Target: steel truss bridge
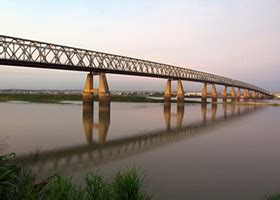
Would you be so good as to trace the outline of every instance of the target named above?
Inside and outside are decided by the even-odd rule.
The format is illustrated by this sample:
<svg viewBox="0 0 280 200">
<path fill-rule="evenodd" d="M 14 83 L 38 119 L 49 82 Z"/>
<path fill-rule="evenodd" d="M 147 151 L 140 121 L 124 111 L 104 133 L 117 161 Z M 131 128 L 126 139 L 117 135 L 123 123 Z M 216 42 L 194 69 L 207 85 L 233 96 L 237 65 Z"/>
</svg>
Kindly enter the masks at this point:
<svg viewBox="0 0 280 200">
<path fill-rule="evenodd" d="M 221 76 L 185 68 L 150 61 L 134 58 L 89 50 L 54 44 L 18 38 L 0 35 L 0 65 L 20 66 L 42 68 L 84 71 L 99 73 L 109 73 L 161 78 L 176 80 L 183 80 L 215 84 L 229 86 L 253 91 L 261 93 L 265 95 L 271 95 L 269 91 L 248 83 Z"/>
</svg>

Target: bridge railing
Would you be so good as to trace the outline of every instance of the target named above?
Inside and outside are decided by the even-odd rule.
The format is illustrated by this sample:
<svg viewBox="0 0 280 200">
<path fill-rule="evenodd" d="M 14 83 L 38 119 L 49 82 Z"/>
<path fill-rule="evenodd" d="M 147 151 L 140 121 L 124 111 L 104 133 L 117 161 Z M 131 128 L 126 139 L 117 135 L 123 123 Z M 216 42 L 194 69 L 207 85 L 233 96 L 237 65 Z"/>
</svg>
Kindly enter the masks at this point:
<svg viewBox="0 0 280 200">
<path fill-rule="evenodd" d="M 166 78 L 178 79 L 205 82 L 218 84 L 238 87 L 253 90 L 267 94 L 269 94 L 269 92 L 263 89 L 247 83 L 235 80 L 221 76 L 185 68 L 154 62 L 133 58 L 83 49 L 35 41 L 5 36 L 0 36 L 0 60 L 10 62 L 8 61 L 21 65 L 28 66 L 28 64 L 38 67 L 42 66 L 57 67 L 65 69 L 69 69 L 89 71 L 103 71 L 109 73 L 115 73 L 137 75 Z"/>
</svg>

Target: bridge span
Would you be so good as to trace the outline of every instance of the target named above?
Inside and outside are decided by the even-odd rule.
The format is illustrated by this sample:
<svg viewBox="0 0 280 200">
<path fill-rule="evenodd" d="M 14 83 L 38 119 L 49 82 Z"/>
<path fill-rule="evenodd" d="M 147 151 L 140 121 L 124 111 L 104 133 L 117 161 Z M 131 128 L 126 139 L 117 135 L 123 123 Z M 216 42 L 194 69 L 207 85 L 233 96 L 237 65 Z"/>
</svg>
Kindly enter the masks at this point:
<svg viewBox="0 0 280 200">
<path fill-rule="evenodd" d="M 203 83 L 202 94 L 202 102 L 206 102 L 208 96 L 207 88 L 207 84 L 212 84 L 211 95 L 212 101 L 216 102 L 218 97 L 215 84 L 224 86 L 222 97 L 225 102 L 229 95 L 232 101 L 238 101 L 242 98 L 246 101 L 251 98 L 253 99 L 264 98 L 271 96 L 270 92 L 264 89 L 248 83 L 221 76 L 185 68 L 134 58 L 89 50 L 66 46 L 30 40 L 0 35 L 0 65 L 4 65 L 29 67 L 68 70 L 72 70 L 89 72 L 86 78 L 83 95 L 87 98 L 91 98 L 92 95 L 96 93 L 101 97 L 109 95 L 109 88 L 106 77 L 106 73 L 120 74 L 168 79 L 164 94 L 164 102 L 171 102 L 171 81 L 177 81 L 177 102 L 184 102 L 184 91 L 182 81 L 191 81 Z M 94 75 L 99 75 L 99 88 L 93 89 L 93 79 Z M 230 87 L 230 93 L 226 92 L 228 87 Z M 243 89 L 243 94 L 240 93 Z M 235 90 L 237 87 L 237 93 Z"/>
</svg>

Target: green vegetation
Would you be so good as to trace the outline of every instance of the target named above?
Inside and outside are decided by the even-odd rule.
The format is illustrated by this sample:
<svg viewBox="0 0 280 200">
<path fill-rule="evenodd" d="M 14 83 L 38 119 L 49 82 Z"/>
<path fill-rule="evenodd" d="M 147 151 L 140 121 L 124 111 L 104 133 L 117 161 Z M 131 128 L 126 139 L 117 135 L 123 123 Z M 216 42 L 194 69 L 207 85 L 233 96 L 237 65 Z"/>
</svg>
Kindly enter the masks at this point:
<svg viewBox="0 0 280 200">
<path fill-rule="evenodd" d="M 38 103 L 63 103 L 63 101 L 82 101 L 83 99 L 81 94 L 0 94 L 0 102 L 17 101 L 24 101 Z M 145 102 L 156 103 L 163 102 L 163 99 L 154 99 L 144 96 L 129 95 L 125 96 L 117 96 L 111 95 L 110 97 L 110 101 L 115 102 Z M 191 100 L 189 100 L 184 102 L 188 103 L 200 103 L 199 101 Z M 94 95 L 93 101 L 98 101 L 98 97 Z M 176 102 L 176 100 L 173 101 Z"/>
<path fill-rule="evenodd" d="M 60 101 L 80 101 L 82 100 L 82 96 L 80 95 L 73 95 L 55 94 L 0 94 L 0 101 L 22 101 L 37 102 L 52 103 L 56 103 Z"/>
<path fill-rule="evenodd" d="M 277 193 L 273 194 L 268 194 L 261 198 L 261 200 L 280 200 L 280 193 Z"/>
<path fill-rule="evenodd" d="M 82 95 L 76 94 L 0 94 L 0 102 L 13 101 L 25 101 L 32 102 L 51 103 L 59 103 L 62 101 L 82 101 Z M 162 100 L 150 99 L 146 97 L 142 96 L 110 96 L 110 101 L 117 102 L 162 102 Z M 94 100 L 94 101 L 98 101 L 98 97 L 96 96 L 95 95 Z"/>
<path fill-rule="evenodd" d="M 152 199 L 149 195 L 143 191 L 143 176 L 138 168 L 135 167 L 125 172 L 119 172 L 110 180 L 105 180 L 101 175 L 89 173 L 85 178 L 85 187 L 78 186 L 73 183 L 71 178 L 66 178 L 59 174 L 55 174 L 51 177 L 36 183 L 36 177 L 32 173 L 32 169 L 28 169 L 24 166 L 14 161 L 15 154 L 11 154 L 9 155 L 4 155 L 0 156 L 0 197 L 4 200 L 32 199 L 51 200 L 69 199 L 72 200 L 88 200 L 92 199 L 97 200 L 141 200 Z"/>
</svg>

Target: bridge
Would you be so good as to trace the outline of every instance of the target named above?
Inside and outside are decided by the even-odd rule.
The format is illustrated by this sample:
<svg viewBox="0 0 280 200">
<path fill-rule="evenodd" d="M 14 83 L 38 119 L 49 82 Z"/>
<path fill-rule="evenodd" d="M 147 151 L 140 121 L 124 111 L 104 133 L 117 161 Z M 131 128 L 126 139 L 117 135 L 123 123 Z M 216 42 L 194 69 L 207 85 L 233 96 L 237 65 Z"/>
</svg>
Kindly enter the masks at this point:
<svg viewBox="0 0 280 200">
<path fill-rule="evenodd" d="M 208 84 L 212 85 L 211 94 L 212 101 L 216 102 L 218 97 L 215 84 L 224 86 L 222 97 L 225 102 L 229 96 L 232 101 L 238 101 L 242 98 L 246 101 L 250 99 L 254 99 L 265 98 L 272 95 L 269 91 L 248 83 L 221 76 L 185 68 L 134 58 L 106 53 L 77 48 L 25 39 L 0 35 L 0 65 L 4 65 L 28 67 L 69 70 L 90 72 L 87 75 L 83 92 L 83 96 L 90 99 L 93 94 L 98 94 L 101 99 L 109 95 L 109 88 L 106 77 L 106 73 L 130 75 L 135 76 L 141 76 L 168 79 L 164 93 L 164 102 L 171 102 L 171 81 L 177 81 L 177 99 L 178 103 L 184 102 L 184 91 L 182 81 L 191 81 L 203 83 L 201 99 L 202 97 L 202 102 L 206 102 L 208 97 L 207 86 Z M 94 75 L 99 75 L 99 88 L 94 89 L 93 85 Z M 228 87 L 230 87 L 230 93 L 226 92 Z M 243 89 L 243 94 L 240 93 Z M 237 92 L 235 91 L 237 87 Z"/>
<path fill-rule="evenodd" d="M 229 123 L 247 116 L 248 114 L 262 110 L 264 107 L 256 105 L 249 105 L 243 106 L 232 104 L 230 104 L 230 110 L 229 114 L 226 102 L 223 106 L 223 114 L 219 116 L 216 116 L 217 104 L 212 104 L 211 109 L 211 119 L 206 119 L 207 114 L 206 109 L 207 105 L 201 106 L 201 120 L 194 121 L 187 124 L 177 123 L 175 127 L 170 127 L 170 117 L 171 113 L 170 108 L 165 108 L 163 114 L 165 119 L 166 127 L 156 130 L 152 130 L 117 139 L 106 141 L 91 142 L 86 144 L 39 152 L 39 159 L 33 169 L 36 174 L 42 175 L 58 169 L 63 172 L 71 173 L 99 166 L 110 162 L 115 161 L 139 154 L 151 151 L 183 140 L 187 140 L 204 135 L 211 132 L 210 130 L 217 127 L 224 126 Z M 26 164 L 32 166 L 34 163 L 34 155 L 27 154 L 17 155 L 17 161 L 22 161 Z M 183 109 L 180 105 L 177 109 L 176 120 L 181 121 L 183 120 Z M 86 130 L 84 134 L 88 134 Z"/>
</svg>

